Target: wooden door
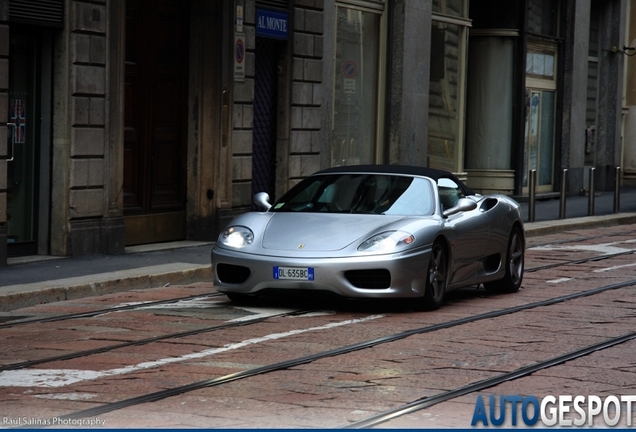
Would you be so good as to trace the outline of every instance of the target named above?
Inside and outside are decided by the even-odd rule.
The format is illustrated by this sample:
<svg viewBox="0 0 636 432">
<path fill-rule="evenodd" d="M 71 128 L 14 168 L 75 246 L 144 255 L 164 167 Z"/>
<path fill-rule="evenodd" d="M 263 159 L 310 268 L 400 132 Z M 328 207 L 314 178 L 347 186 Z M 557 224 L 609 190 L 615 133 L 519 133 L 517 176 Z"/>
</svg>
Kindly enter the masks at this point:
<svg viewBox="0 0 636 432">
<path fill-rule="evenodd" d="M 188 2 L 179 0 L 126 0 L 126 35 L 124 171 L 124 210 L 127 245 L 185 239 L 186 172 L 188 65 Z"/>
</svg>

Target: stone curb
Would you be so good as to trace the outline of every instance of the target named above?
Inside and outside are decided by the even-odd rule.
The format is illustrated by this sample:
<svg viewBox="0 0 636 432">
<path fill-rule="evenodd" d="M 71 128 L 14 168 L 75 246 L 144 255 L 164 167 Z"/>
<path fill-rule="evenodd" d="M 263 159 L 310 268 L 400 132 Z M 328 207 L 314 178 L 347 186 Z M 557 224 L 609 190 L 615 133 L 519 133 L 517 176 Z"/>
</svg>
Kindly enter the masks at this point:
<svg viewBox="0 0 636 432">
<path fill-rule="evenodd" d="M 95 275 L 30 284 L 0 287 L 0 313 L 44 303 L 76 299 L 96 295 L 101 295 L 135 289 L 144 289 L 167 285 L 185 285 L 212 279 L 211 265 L 201 265 L 181 263 L 177 263 L 165 266 L 148 267 L 130 270 L 113 272 Z"/>
<path fill-rule="evenodd" d="M 556 220 L 533 222 L 528 222 L 524 224 L 527 237 L 531 237 L 543 235 L 553 234 L 561 232 L 580 229 L 606 227 L 619 225 L 636 224 L 636 213 L 620 213 L 611 215 L 593 216 Z"/>
</svg>

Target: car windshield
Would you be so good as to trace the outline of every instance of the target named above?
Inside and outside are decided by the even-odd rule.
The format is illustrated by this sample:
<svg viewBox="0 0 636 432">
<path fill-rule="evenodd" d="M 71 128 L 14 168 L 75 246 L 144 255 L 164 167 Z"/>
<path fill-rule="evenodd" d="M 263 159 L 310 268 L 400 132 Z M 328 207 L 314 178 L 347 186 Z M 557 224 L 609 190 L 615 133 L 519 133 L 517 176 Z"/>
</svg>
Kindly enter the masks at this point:
<svg viewBox="0 0 636 432">
<path fill-rule="evenodd" d="M 299 183 L 288 192 L 272 207 L 271 211 L 278 212 L 307 212 L 352 213 L 398 215 L 432 215 L 434 211 L 434 199 L 433 190 L 430 182 L 424 178 L 383 174 L 332 174 L 312 176 Z"/>
</svg>

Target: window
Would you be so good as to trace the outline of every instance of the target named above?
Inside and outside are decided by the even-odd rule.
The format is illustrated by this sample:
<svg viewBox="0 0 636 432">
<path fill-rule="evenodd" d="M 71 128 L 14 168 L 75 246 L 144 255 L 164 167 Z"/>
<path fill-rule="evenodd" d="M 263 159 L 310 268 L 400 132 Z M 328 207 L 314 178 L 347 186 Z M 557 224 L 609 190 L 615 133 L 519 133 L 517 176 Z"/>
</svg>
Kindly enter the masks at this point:
<svg viewBox="0 0 636 432">
<path fill-rule="evenodd" d="M 538 191 L 542 192 L 551 191 L 553 186 L 555 125 L 556 119 L 556 78 L 557 74 L 556 63 L 557 45 L 545 42 L 532 41 L 528 46 L 526 61 L 526 108 L 525 129 L 523 187 L 528 188 L 528 171 L 537 170 Z"/>
<path fill-rule="evenodd" d="M 453 180 L 446 178 L 440 178 L 438 181 L 438 193 L 440 198 L 440 202 L 442 207 L 442 211 L 447 210 L 455 206 L 460 198 L 464 198 L 465 196 L 461 188 Z"/>
<path fill-rule="evenodd" d="M 384 2 L 358 1 L 356 5 L 338 4 L 336 8 L 336 40 L 334 78 L 333 136 L 331 165 L 336 166 L 381 162 L 382 146 L 381 139 L 382 135 L 383 89 L 385 38 L 385 21 Z"/>
<path fill-rule="evenodd" d="M 434 0 L 431 40 L 430 82 L 429 107 L 428 166 L 453 172 L 463 171 L 463 141 L 465 93 L 465 69 L 467 29 L 471 22 L 467 18 L 466 0 Z"/>
<path fill-rule="evenodd" d="M 528 31 L 532 33 L 540 34 L 554 37 L 558 36 L 558 17 L 559 15 L 558 0 L 528 0 Z"/>
<path fill-rule="evenodd" d="M 299 183 L 281 198 L 274 206 L 272 211 L 279 212 L 309 212 L 384 215 L 432 215 L 434 211 L 434 197 L 430 182 L 424 178 L 396 175 L 372 174 L 344 174 L 337 174 L 312 176 Z"/>
</svg>

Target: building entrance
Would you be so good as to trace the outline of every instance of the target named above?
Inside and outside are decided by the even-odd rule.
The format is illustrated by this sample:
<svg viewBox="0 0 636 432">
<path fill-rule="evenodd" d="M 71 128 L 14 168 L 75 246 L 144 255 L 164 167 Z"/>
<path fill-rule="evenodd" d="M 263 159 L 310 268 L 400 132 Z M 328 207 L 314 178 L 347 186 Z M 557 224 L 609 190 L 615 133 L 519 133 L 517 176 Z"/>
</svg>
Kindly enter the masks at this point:
<svg viewBox="0 0 636 432">
<path fill-rule="evenodd" d="M 188 1 L 168 0 L 158 2 L 151 0 L 126 0 L 126 38 L 124 171 L 124 218 L 126 233 L 126 245 L 160 242 L 183 239 L 186 235 L 186 172 L 187 130 L 189 15 Z"/>
<path fill-rule="evenodd" d="M 51 50 L 46 38 L 36 31 L 22 31 L 18 28 L 11 28 L 9 67 L 9 104 L 7 178 L 7 256 L 22 256 L 48 253 L 49 169 L 50 133 L 50 81 Z"/>
</svg>

